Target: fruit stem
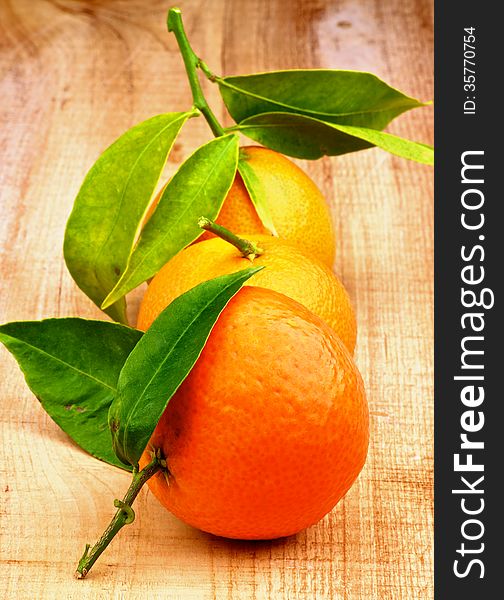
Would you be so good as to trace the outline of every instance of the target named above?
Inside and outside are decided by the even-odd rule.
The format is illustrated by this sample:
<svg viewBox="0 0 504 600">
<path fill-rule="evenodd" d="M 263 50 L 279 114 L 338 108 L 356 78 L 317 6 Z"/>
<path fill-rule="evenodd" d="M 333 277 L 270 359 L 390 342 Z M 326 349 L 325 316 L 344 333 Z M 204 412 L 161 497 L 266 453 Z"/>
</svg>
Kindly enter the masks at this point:
<svg viewBox="0 0 504 600">
<path fill-rule="evenodd" d="M 91 549 L 89 544 L 86 545 L 83 555 L 79 561 L 75 575 L 77 579 L 84 579 L 96 561 L 122 527 L 133 522 L 135 518 L 135 514 L 131 506 L 143 485 L 156 473 L 160 470 L 165 467 L 166 463 L 161 457 L 160 453 L 158 450 L 154 455 L 153 460 L 145 467 L 139 471 L 136 467 L 133 472 L 133 479 L 122 501 L 117 499 L 113 501 L 118 510 L 109 525 L 100 538 Z"/>
<path fill-rule="evenodd" d="M 265 252 L 253 242 L 239 237 L 226 228 L 216 223 L 205 217 L 199 217 L 198 224 L 199 227 L 216 235 L 222 239 L 230 243 L 234 246 L 241 252 L 243 257 L 253 261 L 255 257 L 259 256 Z"/>
<path fill-rule="evenodd" d="M 209 125 L 214 135 L 217 137 L 224 135 L 225 131 L 210 108 L 204 96 L 196 69 L 201 68 L 207 77 L 211 79 L 215 77 L 204 63 L 197 56 L 190 45 L 183 26 L 181 11 L 178 7 L 174 7 L 169 10 L 167 20 L 168 31 L 174 33 L 183 59 L 192 93 L 194 106 L 201 111 Z"/>
</svg>

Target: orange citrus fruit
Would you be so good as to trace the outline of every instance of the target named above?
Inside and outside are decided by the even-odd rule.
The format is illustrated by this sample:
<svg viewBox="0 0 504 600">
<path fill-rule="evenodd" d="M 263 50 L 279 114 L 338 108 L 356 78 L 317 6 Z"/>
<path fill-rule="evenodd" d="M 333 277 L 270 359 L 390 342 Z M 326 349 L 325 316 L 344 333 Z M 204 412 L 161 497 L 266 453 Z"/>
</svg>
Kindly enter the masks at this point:
<svg viewBox="0 0 504 600">
<path fill-rule="evenodd" d="M 255 146 L 248 146 L 240 149 L 241 159 L 246 161 L 249 168 L 253 171 L 255 180 L 262 189 L 270 214 L 278 236 L 289 240 L 307 253 L 311 253 L 327 265 L 332 266 L 335 254 L 335 238 L 330 214 L 324 196 L 310 177 L 293 162 L 281 154 L 267 148 Z M 233 231 L 245 231 L 249 233 L 269 233 L 262 223 L 251 200 L 241 176 L 237 173 L 235 180 L 224 202 L 216 222 Z M 212 236 L 207 232 L 201 240 Z"/>
<path fill-rule="evenodd" d="M 355 314 L 348 295 L 342 283 L 325 264 L 313 257 L 306 255 L 288 241 L 268 235 L 248 235 L 244 236 L 257 244 L 264 252 L 253 260 L 254 266 L 266 266 L 245 284 L 272 289 L 298 301 L 320 317 L 334 329 L 350 352 L 354 351 L 357 330 Z M 209 239 L 187 247 L 172 258 L 156 275 L 152 280 L 141 303 L 138 318 L 138 328 L 143 329 L 148 328 L 157 315 L 177 297 L 202 282 L 224 274 L 229 274 L 249 267 L 251 263 L 231 244 L 217 237 Z"/>
<path fill-rule="evenodd" d="M 194 527 L 221 536 L 243 539 L 271 539 L 294 534 L 318 521 L 333 508 L 350 487 L 363 467 L 368 447 L 368 411 L 361 377 L 350 355 L 336 334 L 325 322 L 295 301 L 279 293 L 261 288 L 244 287 L 233 297 L 220 316 L 195 366 L 167 406 L 140 461 L 140 468 L 149 463 L 153 452 L 160 448 L 166 460 L 168 473 L 158 473 L 147 482 L 155 496 L 170 512 Z"/>
</svg>

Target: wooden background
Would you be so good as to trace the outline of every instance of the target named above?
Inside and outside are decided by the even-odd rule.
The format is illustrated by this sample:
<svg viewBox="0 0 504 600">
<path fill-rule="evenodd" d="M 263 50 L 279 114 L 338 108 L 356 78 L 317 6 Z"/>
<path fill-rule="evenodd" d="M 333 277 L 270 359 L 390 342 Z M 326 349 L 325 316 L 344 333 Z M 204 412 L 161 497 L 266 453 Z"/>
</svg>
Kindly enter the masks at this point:
<svg viewBox="0 0 504 600">
<path fill-rule="evenodd" d="M 12 356 L 0 348 L 0 486 L 0 596 L 5 598 L 146 599 L 268 599 L 409 600 L 433 598 L 432 477 L 432 376 L 433 170 L 374 150 L 301 164 L 318 183 L 331 204 L 338 235 L 338 252 L 334 270 L 341 275 L 355 304 L 360 328 L 356 359 L 366 382 L 371 414 L 372 439 L 366 468 L 344 500 L 322 522 L 297 536 L 276 542 L 253 543 L 229 542 L 193 530 L 163 510 L 149 492 L 143 491 L 136 504 L 137 521 L 123 532 L 84 582 L 73 580 L 73 570 L 86 541 L 94 542 L 113 512 L 112 500 L 125 491 L 130 476 L 91 458 L 74 446 L 46 415 L 27 388 Z M 1 322 L 69 315 L 100 317 L 100 313 L 74 285 L 63 264 L 62 249 L 64 226 L 82 178 L 99 153 L 128 127 L 158 112 L 185 110 L 191 102 L 176 42 L 165 30 L 165 16 L 170 4 L 164 0 L 0 0 L 0 196 Z M 433 0 L 182 0 L 180 4 L 192 45 L 216 73 L 231 74 L 300 67 L 350 68 L 374 72 L 399 89 L 425 100 L 433 98 Z M 388 130 L 424 142 L 433 143 L 431 107 L 404 115 Z M 195 147 L 210 138 L 203 118 L 188 123 L 170 158 L 172 170 Z M 226 120 L 216 87 L 206 81 L 205 90 L 219 117 Z"/>
</svg>

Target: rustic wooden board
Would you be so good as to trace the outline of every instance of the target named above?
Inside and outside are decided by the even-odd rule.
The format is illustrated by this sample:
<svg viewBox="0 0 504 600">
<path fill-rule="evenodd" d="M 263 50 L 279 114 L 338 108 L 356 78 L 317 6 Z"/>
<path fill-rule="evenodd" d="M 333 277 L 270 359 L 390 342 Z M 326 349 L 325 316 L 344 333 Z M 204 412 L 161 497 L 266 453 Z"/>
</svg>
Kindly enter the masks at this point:
<svg viewBox="0 0 504 600">
<path fill-rule="evenodd" d="M 147 490 L 137 499 L 137 522 L 122 533 L 86 581 L 73 580 L 73 569 L 86 541 L 93 541 L 112 515 L 112 500 L 127 488 L 129 476 L 94 460 L 75 447 L 46 415 L 29 392 L 11 355 L 0 349 L 1 404 L 0 523 L 0 596 L 7 598 L 61 598 L 284 599 L 413 600 L 433 597 L 432 544 L 432 315 L 433 235 L 432 170 L 374 150 L 302 165 L 318 183 L 331 203 L 338 234 L 338 255 L 335 265 L 356 304 L 360 329 L 356 359 L 366 382 L 371 413 L 372 439 L 366 469 L 346 497 L 324 521 L 295 537 L 270 543 L 228 542 L 193 530 L 165 512 Z M 78 291 L 65 269 L 61 251 L 65 223 L 83 176 L 101 150 L 132 124 L 159 112 L 186 109 L 191 101 L 176 43 L 165 31 L 165 0 L 0 0 L 1 127 L 0 132 L 0 210 L 1 321 L 68 315 L 100 317 L 99 311 Z M 394 85 L 424 100 L 433 97 L 433 0 L 181 0 L 188 32 L 196 49 L 216 73 L 231 74 L 294 67 L 355 68 L 375 72 Z M 390 128 L 394 133 L 432 143 L 432 108 L 407 113 Z M 170 159 L 169 171 L 210 135 L 204 120 L 192 120 Z M 219 117 L 224 117 L 216 88 L 204 84 Z"/>
</svg>

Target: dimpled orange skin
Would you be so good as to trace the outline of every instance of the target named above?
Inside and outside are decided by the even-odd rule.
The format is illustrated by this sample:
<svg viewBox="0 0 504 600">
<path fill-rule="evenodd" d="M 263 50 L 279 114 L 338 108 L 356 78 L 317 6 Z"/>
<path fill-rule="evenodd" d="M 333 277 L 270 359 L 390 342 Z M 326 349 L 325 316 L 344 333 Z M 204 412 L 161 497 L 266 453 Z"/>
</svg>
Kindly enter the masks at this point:
<svg viewBox="0 0 504 600">
<path fill-rule="evenodd" d="M 329 266 L 333 265 L 335 254 L 335 237 L 330 214 L 324 197 L 312 179 L 294 163 L 284 156 L 272 150 L 256 146 L 248 146 L 240 149 L 241 158 L 246 160 L 263 188 L 272 220 L 278 235 L 292 242 L 306 253 L 310 253 Z M 260 220 L 241 177 L 238 173 L 215 222 L 233 231 L 246 231 L 250 233 L 269 233 Z M 205 233 L 202 239 L 209 239 L 213 234 Z"/>
<path fill-rule="evenodd" d="M 328 323 L 340 337 L 350 352 L 354 351 L 357 331 L 355 314 L 348 295 L 343 285 L 328 267 L 313 257 L 305 255 L 296 247 L 285 240 L 266 235 L 246 235 L 240 236 L 255 242 L 264 252 L 251 263 L 231 244 L 219 238 L 213 238 L 190 246 L 180 252 L 167 263 L 151 281 L 140 306 L 138 321 L 140 329 L 146 329 L 163 309 L 173 300 L 199 283 L 221 275 L 232 273 L 252 266 L 264 266 L 265 268 L 248 280 L 246 285 L 259 286 L 280 292 L 301 303 Z"/>
<path fill-rule="evenodd" d="M 198 361 L 165 410 L 140 461 L 140 468 L 150 462 L 152 449 L 162 448 L 170 475 L 159 473 L 147 482 L 154 495 L 172 513 L 188 524 L 215 535 L 241 539 L 271 539 L 294 534 L 317 522 L 330 511 L 348 490 L 364 465 L 368 444 L 368 410 L 361 377 L 350 355 L 332 329 L 300 304 L 278 293 L 260 288 L 243 287 L 229 303 L 217 321 Z"/>
</svg>

